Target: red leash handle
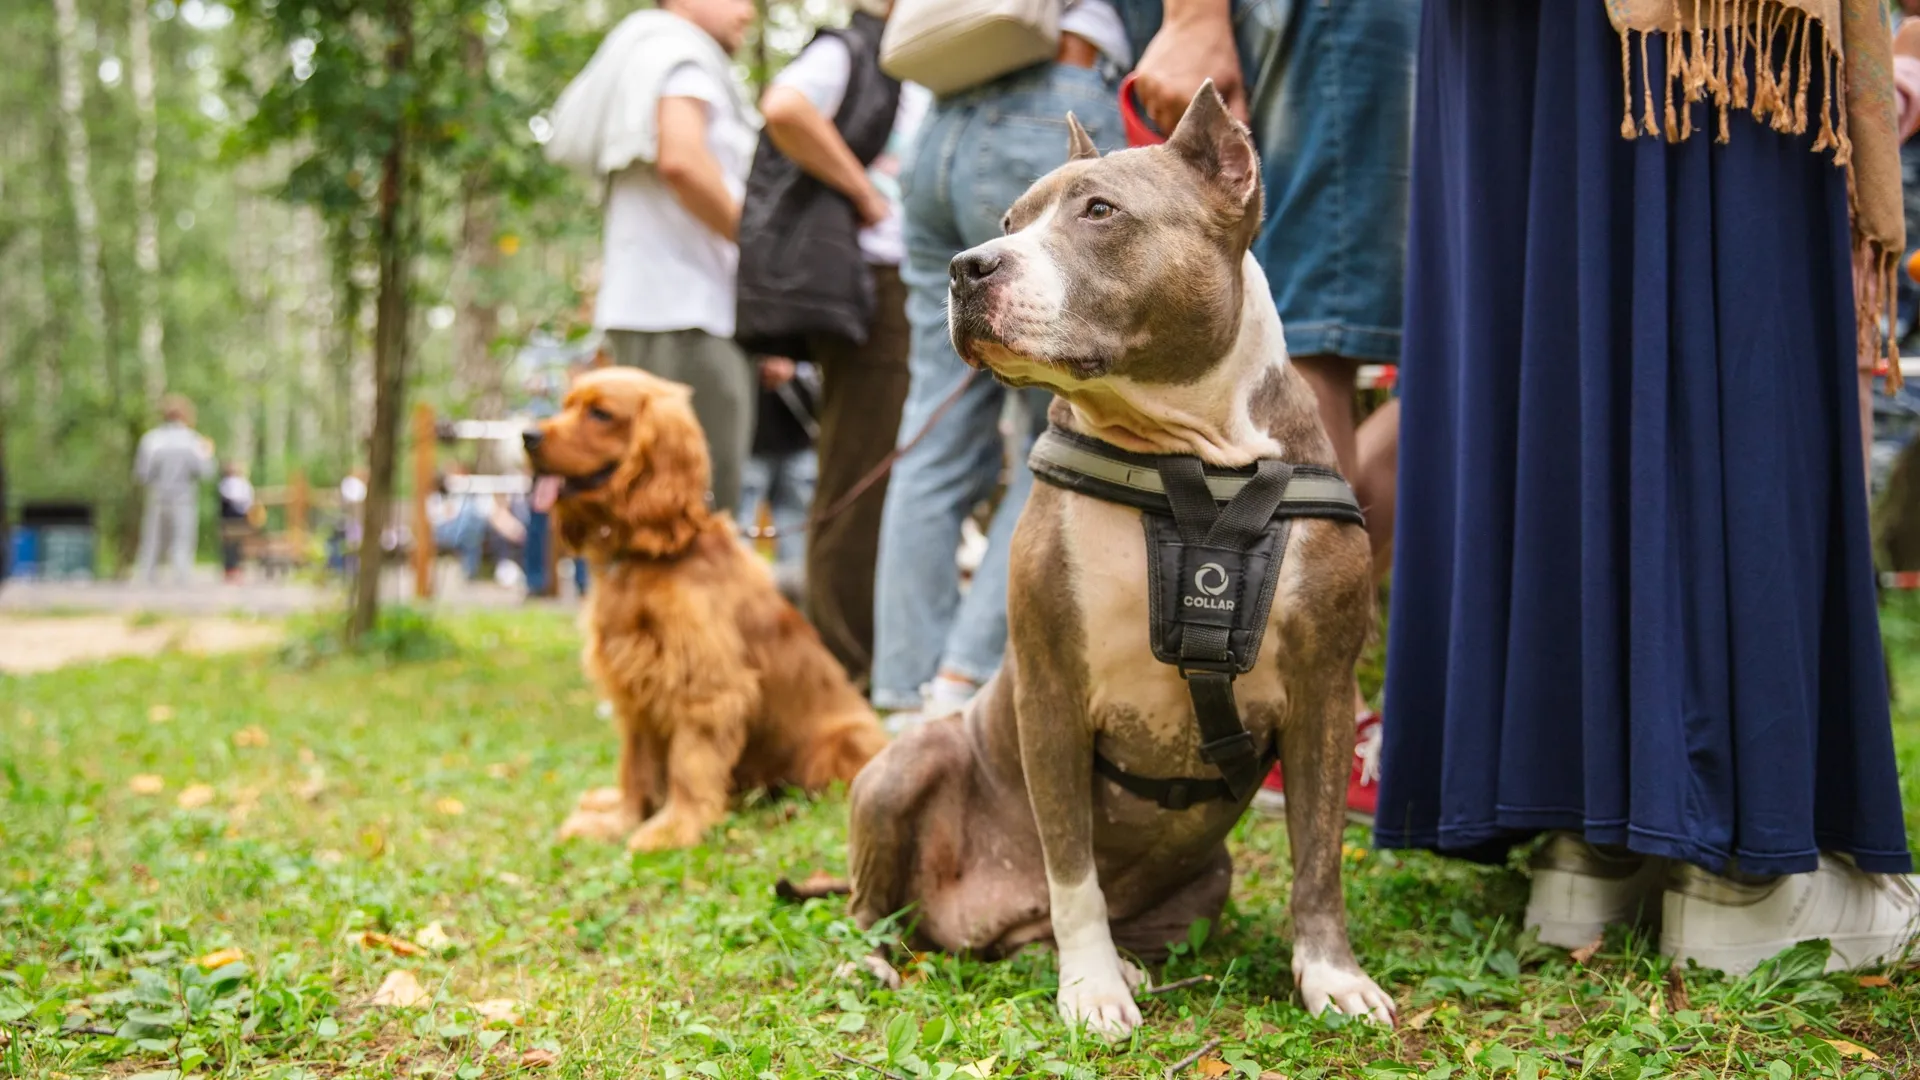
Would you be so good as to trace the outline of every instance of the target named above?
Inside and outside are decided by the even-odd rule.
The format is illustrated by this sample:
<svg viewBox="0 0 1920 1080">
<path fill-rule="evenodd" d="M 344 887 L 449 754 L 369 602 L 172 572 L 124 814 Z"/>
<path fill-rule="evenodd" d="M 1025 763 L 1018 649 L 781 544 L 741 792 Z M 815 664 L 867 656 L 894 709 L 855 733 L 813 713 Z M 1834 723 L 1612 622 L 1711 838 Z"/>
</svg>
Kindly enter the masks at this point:
<svg viewBox="0 0 1920 1080">
<path fill-rule="evenodd" d="M 1132 88 L 1138 73 L 1129 73 L 1122 81 L 1118 90 L 1119 106 L 1128 147 L 1144 147 L 1165 143 L 1165 138 L 1139 110 Z"/>
</svg>

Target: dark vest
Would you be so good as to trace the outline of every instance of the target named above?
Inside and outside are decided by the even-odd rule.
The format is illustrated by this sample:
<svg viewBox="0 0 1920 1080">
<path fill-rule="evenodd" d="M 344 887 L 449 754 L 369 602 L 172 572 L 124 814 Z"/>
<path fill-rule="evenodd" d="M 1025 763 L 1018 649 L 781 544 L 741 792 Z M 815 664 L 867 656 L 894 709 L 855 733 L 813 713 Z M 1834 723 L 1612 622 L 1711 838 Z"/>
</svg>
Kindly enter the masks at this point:
<svg viewBox="0 0 1920 1080">
<path fill-rule="evenodd" d="M 861 345 L 866 341 L 875 305 L 872 277 L 857 244 L 859 221 L 851 201 L 807 174 L 782 154 L 763 131 L 746 186 L 739 232 L 736 341 L 747 351 L 806 359 L 806 336 L 827 333 Z M 867 166 L 884 151 L 896 118 L 901 84 L 880 70 L 878 56 L 884 21 L 858 12 L 846 28 L 822 30 L 820 36 L 837 36 L 847 44 L 851 59 L 849 85 L 833 123 L 857 159 Z"/>
</svg>

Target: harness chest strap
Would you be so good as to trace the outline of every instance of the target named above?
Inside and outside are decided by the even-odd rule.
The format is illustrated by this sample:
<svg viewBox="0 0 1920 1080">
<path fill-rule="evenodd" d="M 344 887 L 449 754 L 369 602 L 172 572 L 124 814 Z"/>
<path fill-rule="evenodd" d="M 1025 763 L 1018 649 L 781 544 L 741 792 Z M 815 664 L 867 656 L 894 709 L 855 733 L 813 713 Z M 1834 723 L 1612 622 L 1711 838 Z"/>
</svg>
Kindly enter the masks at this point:
<svg viewBox="0 0 1920 1080">
<path fill-rule="evenodd" d="M 1201 737 L 1200 757 L 1220 770 L 1220 780 L 1149 778 L 1130 774 L 1096 751 L 1095 771 L 1126 790 L 1172 811 L 1212 800 L 1240 801 L 1255 791 L 1278 757 L 1276 746 L 1259 747 L 1241 723 L 1232 683 L 1257 661 L 1293 517 L 1319 517 L 1359 524 L 1365 523 L 1349 485 L 1333 470 L 1266 459 L 1249 469 L 1212 469 L 1193 456 L 1137 455 L 1052 426 L 1036 442 L 1029 463 L 1036 478 L 1059 487 L 1142 510 L 1149 575 L 1150 639 L 1156 659 L 1177 666 L 1187 683 Z"/>
</svg>

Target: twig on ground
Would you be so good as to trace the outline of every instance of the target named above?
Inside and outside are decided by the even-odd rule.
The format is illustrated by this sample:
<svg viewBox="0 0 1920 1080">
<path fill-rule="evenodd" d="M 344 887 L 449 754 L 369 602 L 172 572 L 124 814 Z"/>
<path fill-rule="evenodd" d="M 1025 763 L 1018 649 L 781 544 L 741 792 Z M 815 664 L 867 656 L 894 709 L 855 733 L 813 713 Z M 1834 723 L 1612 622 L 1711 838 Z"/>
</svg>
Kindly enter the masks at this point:
<svg viewBox="0 0 1920 1080">
<path fill-rule="evenodd" d="M 817 875 L 798 885 L 786 878 L 779 878 L 774 885 L 775 896 L 784 901 L 793 902 L 850 894 L 850 882 L 845 879 L 832 878 Z"/>
<path fill-rule="evenodd" d="M 869 1069 L 891 1080 L 906 1080 L 906 1078 L 900 1075 L 875 1064 L 858 1059 L 835 1050 L 830 1052 L 836 1058 L 845 1063 Z"/>
<path fill-rule="evenodd" d="M 1209 974 L 1202 974 L 1151 987 L 1142 993 L 1147 996 L 1164 994 L 1206 983 L 1212 982 L 1214 977 Z"/>
<path fill-rule="evenodd" d="M 83 1026 L 85 1027 L 63 1028 L 60 1034 L 67 1035 L 104 1036 L 112 1036 L 116 1034 L 115 1029 L 95 1026 Z"/>
<path fill-rule="evenodd" d="M 1572 1053 L 1541 1050 L 1542 1054 L 1570 1068 L 1580 1069 L 1584 1067 L 1584 1059 Z"/>
<path fill-rule="evenodd" d="M 1213 1038 L 1191 1053 L 1165 1069 L 1163 1073 L 1163 1080 L 1169 1080 L 1198 1061 L 1202 1057 L 1218 1048 L 1221 1043 L 1221 1039 Z"/>
</svg>

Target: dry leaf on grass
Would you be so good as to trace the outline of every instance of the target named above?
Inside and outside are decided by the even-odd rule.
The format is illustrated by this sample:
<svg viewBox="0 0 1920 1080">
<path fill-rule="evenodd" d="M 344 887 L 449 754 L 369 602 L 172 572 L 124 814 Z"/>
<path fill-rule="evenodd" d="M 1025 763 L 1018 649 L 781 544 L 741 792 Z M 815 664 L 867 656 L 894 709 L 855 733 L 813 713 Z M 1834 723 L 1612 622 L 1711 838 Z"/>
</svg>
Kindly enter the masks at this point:
<svg viewBox="0 0 1920 1080">
<path fill-rule="evenodd" d="M 164 704 L 155 704 L 148 709 L 148 719 L 150 723 L 157 724 L 167 723 L 174 719 L 176 714 L 172 706 Z"/>
<path fill-rule="evenodd" d="M 376 1007 L 411 1008 L 425 1005 L 431 997 L 412 973 L 403 969 L 390 971 L 371 999 L 370 1004 Z"/>
<path fill-rule="evenodd" d="M 1232 1067 L 1223 1060 L 1216 1057 L 1201 1057 L 1196 1064 L 1196 1068 L 1200 1076 L 1211 1078 L 1220 1077 L 1231 1071 Z"/>
<path fill-rule="evenodd" d="M 140 774 L 131 778 L 128 785 L 128 789 L 135 794 L 146 795 L 158 794 L 165 788 L 165 780 L 157 774 Z"/>
<path fill-rule="evenodd" d="M 213 787 L 203 783 L 197 783 L 189 786 L 181 791 L 176 800 L 177 805 L 182 809 L 197 809 L 208 805 L 213 801 L 215 794 Z"/>
<path fill-rule="evenodd" d="M 449 816 L 458 816 L 464 814 L 465 806 L 460 800 L 450 797 L 444 797 L 435 802 L 435 808 L 439 813 Z"/>
<path fill-rule="evenodd" d="M 269 735 L 260 725 L 250 725 L 235 732 L 231 739 L 235 746 L 244 748 L 257 747 L 263 747 L 269 745 Z"/>
<path fill-rule="evenodd" d="M 1290 1080 L 1286 1075 L 1275 1071 L 1268 1070 L 1260 1073 L 1259 1080 Z"/>
<path fill-rule="evenodd" d="M 358 935 L 359 943 L 368 949 L 385 949 L 402 956 L 416 957 L 425 955 L 427 950 L 409 941 L 373 931 L 366 931 Z"/>
<path fill-rule="evenodd" d="M 963 1076 L 970 1076 L 985 1080 L 992 1076 L 993 1070 L 997 1062 L 997 1055 L 993 1055 L 962 1066 L 956 1071 L 956 1075 Z"/>
<path fill-rule="evenodd" d="M 558 1055 L 552 1051 L 536 1047 L 526 1050 L 521 1056 L 520 1063 L 523 1068 L 547 1068 L 557 1064 Z"/>
<path fill-rule="evenodd" d="M 451 936 L 447 933 L 440 922 L 434 921 L 413 935 L 413 941 L 424 949 L 437 952 L 452 947 L 455 943 Z"/>
<path fill-rule="evenodd" d="M 520 1026 L 521 1018 L 518 1012 L 519 1004 L 515 999 L 505 998 L 485 1000 L 471 1003 L 474 1013 L 490 1024 L 497 1023 L 513 1026 Z"/>
<path fill-rule="evenodd" d="M 232 963 L 243 961 L 246 954 L 239 948 L 229 947 L 199 957 L 195 962 L 200 967 L 207 970 L 215 970 Z"/>
<path fill-rule="evenodd" d="M 1403 1022 L 1403 1026 L 1412 1030 L 1419 1030 L 1424 1028 L 1436 1013 L 1437 1007 L 1430 1006 L 1415 1013 Z"/>
<path fill-rule="evenodd" d="M 1603 937 L 1597 937 L 1587 945 L 1572 950 L 1570 955 L 1575 962 L 1583 966 L 1589 963 L 1599 951 L 1603 944 Z"/>
<path fill-rule="evenodd" d="M 498 780 L 510 780 L 514 774 L 514 769 L 509 763 L 490 763 L 486 768 L 486 774 L 491 778 Z"/>
<path fill-rule="evenodd" d="M 1892 986 L 1892 980 L 1887 975 L 1864 975 L 1857 978 L 1858 985 L 1864 988 L 1886 988 Z"/>
<path fill-rule="evenodd" d="M 294 793 L 302 800 L 308 802 L 317 801 L 325 791 L 328 785 L 324 772 L 317 768 L 309 770 L 308 777 L 294 787 Z"/>
<path fill-rule="evenodd" d="M 1855 1060 L 1870 1061 L 1877 1061 L 1881 1058 L 1871 1050 L 1859 1045 L 1843 1039 L 1822 1039 L 1835 1049 L 1843 1058 Z"/>
</svg>

